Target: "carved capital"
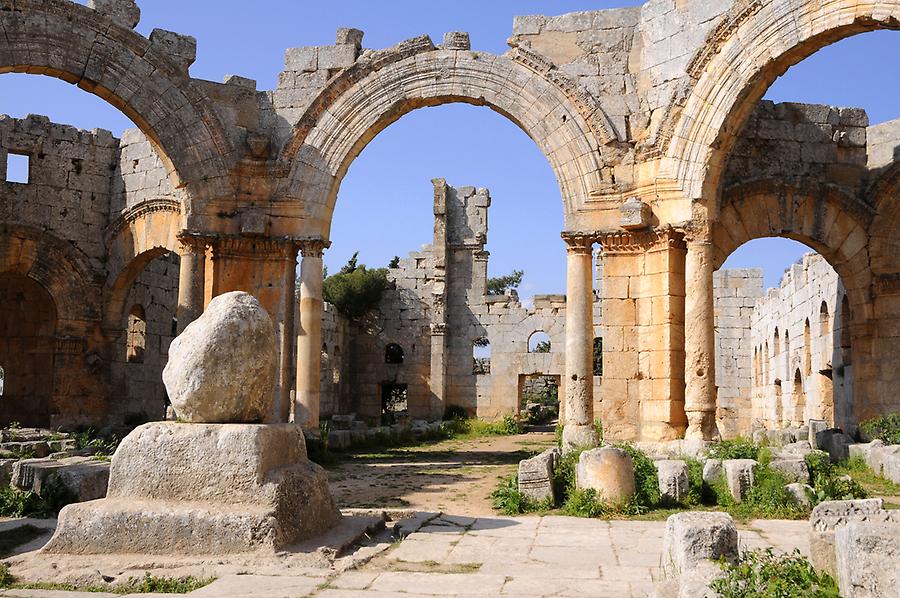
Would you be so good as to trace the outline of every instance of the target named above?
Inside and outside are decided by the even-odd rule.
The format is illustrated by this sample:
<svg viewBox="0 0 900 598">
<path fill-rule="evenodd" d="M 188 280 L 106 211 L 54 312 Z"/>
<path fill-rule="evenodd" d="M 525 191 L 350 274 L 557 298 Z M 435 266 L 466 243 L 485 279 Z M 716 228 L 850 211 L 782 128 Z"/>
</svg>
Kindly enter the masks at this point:
<svg viewBox="0 0 900 598">
<path fill-rule="evenodd" d="M 560 234 L 566 244 L 568 253 L 573 254 L 583 254 L 592 255 L 593 245 L 596 239 L 592 233 L 580 232 L 564 232 Z"/>
<path fill-rule="evenodd" d="M 306 238 L 297 241 L 297 246 L 301 253 L 302 257 L 321 258 L 323 257 L 324 250 L 331 246 L 331 242 L 320 238 Z"/>
<path fill-rule="evenodd" d="M 210 243 L 210 239 L 206 236 L 202 234 L 184 230 L 178 233 L 177 237 L 179 244 L 179 254 L 184 255 L 190 253 L 204 253 L 207 247 Z"/>
<path fill-rule="evenodd" d="M 441 335 L 445 335 L 447 331 L 447 323 L 432 323 L 430 326 L 432 335 L 437 336 Z"/>
<path fill-rule="evenodd" d="M 670 227 L 639 232 L 633 232 L 613 231 L 599 235 L 597 241 L 601 244 L 603 254 L 618 253 L 641 253 L 649 251 L 665 249 L 677 249 L 682 250 L 686 249 L 685 238 L 682 232 Z"/>
<path fill-rule="evenodd" d="M 265 239 L 233 235 L 215 237 L 208 242 L 213 247 L 213 255 L 214 259 L 229 257 L 262 261 L 268 260 L 291 259 L 296 259 L 296 241 L 288 238 L 277 238 Z"/>
</svg>

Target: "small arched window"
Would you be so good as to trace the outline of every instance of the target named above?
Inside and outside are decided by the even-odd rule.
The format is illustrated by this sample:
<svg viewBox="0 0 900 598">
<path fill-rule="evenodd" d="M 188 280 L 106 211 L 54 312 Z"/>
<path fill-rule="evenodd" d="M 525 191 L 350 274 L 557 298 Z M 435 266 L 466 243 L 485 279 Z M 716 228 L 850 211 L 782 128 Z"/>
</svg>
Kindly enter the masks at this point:
<svg viewBox="0 0 900 598">
<path fill-rule="evenodd" d="M 532 333 L 528 340 L 528 353 L 551 353 L 551 340 L 548 334 L 540 330 Z"/>
<path fill-rule="evenodd" d="M 0 366 L 0 397 L 4 396 L 3 395 L 4 389 L 5 376 L 5 372 L 2 366 Z"/>
<path fill-rule="evenodd" d="M 809 320 L 807 319 L 804 326 L 804 335 L 803 344 L 804 342 L 803 364 L 804 374 L 809 377 L 812 373 L 811 341 L 811 329 Z"/>
<path fill-rule="evenodd" d="M 127 333 L 127 349 L 126 358 L 129 363 L 142 363 L 144 360 L 144 355 L 146 347 L 146 317 L 144 308 L 138 304 L 133 306 L 128 316 Z"/>
<path fill-rule="evenodd" d="M 385 364 L 402 364 L 404 361 L 404 352 L 401 346 L 395 343 L 389 343 L 385 349 Z"/>
<path fill-rule="evenodd" d="M 828 306 L 825 300 L 821 302 L 819 317 L 820 323 L 820 336 L 826 336 L 831 334 L 831 320 Z"/>
</svg>

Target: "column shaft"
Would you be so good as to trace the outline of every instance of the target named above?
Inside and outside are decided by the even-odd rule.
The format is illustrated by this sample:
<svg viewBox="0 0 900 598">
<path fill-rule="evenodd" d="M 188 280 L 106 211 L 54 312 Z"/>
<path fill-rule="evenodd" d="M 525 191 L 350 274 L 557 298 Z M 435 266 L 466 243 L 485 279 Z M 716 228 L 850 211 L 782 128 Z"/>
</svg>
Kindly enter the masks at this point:
<svg viewBox="0 0 900 598">
<path fill-rule="evenodd" d="M 178 302 L 176 313 L 177 325 L 177 333 L 180 334 L 187 326 L 201 315 L 204 309 L 206 258 L 206 244 L 205 240 L 188 235 L 182 235 L 179 239 L 181 244 L 179 253 L 180 259 Z"/>
<path fill-rule="evenodd" d="M 685 410 L 688 422 L 685 438 L 712 440 L 719 436 L 716 423 L 715 346 L 713 276 L 713 245 L 707 240 L 689 239 L 687 245 L 685 277 Z"/>
<path fill-rule="evenodd" d="M 320 402 L 321 350 L 322 341 L 321 324 L 323 309 L 323 266 L 322 255 L 327 243 L 321 240 L 302 241 L 300 246 L 302 255 L 300 277 L 298 334 L 297 339 L 297 383 L 294 421 L 310 431 L 318 431 Z"/>
<path fill-rule="evenodd" d="M 592 240 L 584 235 L 563 235 L 568 247 L 567 256 L 566 338 L 565 381 L 565 414 L 563 444 L 565 449 L 596 444 L 597 438 L 593 425 L 593 337 Z"/>
</svg>

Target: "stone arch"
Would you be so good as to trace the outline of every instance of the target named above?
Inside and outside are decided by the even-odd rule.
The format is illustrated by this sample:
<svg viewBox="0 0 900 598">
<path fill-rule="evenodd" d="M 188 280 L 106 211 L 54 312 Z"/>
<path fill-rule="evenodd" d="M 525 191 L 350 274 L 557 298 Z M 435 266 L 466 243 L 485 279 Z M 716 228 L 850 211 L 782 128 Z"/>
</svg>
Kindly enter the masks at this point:
<svg viewBox="0 0 900 598">
<path fill-rule="evenodd" d="M 183 224 L 181 204 L 177 201 L 168 199 L 158 199 L 141 203 L 129 209 L 106 230 L 107 260 L 109 272 L 106 282 L 108 300 L 104 318 L 106 327 L 110 329 L 121 327 L 126 308 L 125 303 L 129 289 L 137 277 L 151 261 L 169 252 L 177 252 L 179 247 L 178 234 Z"/>
<path fill-rule="evenodd" d="M 576 226 L 576 212 L 583 207 L 591 193 L 601 186 L 602 168 L 601 144 L 614 142 L 606 117 L 576 84 L 542 57 L 517 48 L 512 58 L 471 51 L 436 49 L 427 37 L 417 38 L 359 61 L 352 67 L 331 81 L 298 122 L 279 159 L 290 171 L 281 196 L 302 200 L 318 233 L 327 237 L 340 184 L 352 161 L 377 134 L 404 115 L 419 108 L 457 102 L 489 107 L 509 119 L 537 143 L 557 177 L 563 199 L 566 228 Z"/>
<path fill-rule="evenodd" d="M 527 339 L 527 353 L 549 353 L 552 349 L 552 340 L 549 334 L 541 329 L 539 329 L 532 332 Z M 542 345 L 542 343 L 546 343 L 546 345 Z"/>
<path fill-rule="evenodd" d="M 102 279 L 92 268 L 88 259 L 71 244 L 63 241 L 50 234 L 25 225 L 0 224 L 0 272 L 17 274 L 32 279 L 48 291 L 56 304 L 58 318 L 61 328 L 65 328 L 66 323 L 100 321 L 99 301 L 92 301 L 91 298 L 99 297 Z"/>
<path fill-rule="evenodd" d="M 841 0 L 789 3 L 785 1 L 737 0 L 709 36 L 688 67 L 689 84 L 683 103 L 669 113 L 662 137 L 667 141 L 660 173 L 663 178 L 676 180 L 688 199 L 710 202 L 716 197 L 726 159 L 747 118 L 774 80 L 789 68 L 827 45 L 856 34 L 879 29 L 896 29 L 900 24 L 900 4 L 894 0 L 875 0 L 849 3 Z"/>
<path fill-rule="evenodd" d="M 187 73 L 187 65 L 181 64 L 167 52 L 165 42 L 156 43 L 123 26 L 97 11 L 68 0 L 16 0 L 13 7 L 6 5 L 0 16 L 0 73 L 15 72 L 46 75 L 64 80 L 100 97 L 124 113 L 141 129 L 157 150 L 174 181 L 174 187 L 186 188 L 192 197 L 216 197 L 225 194 L 229 184 L 224 159 L 234 152 L 223 125 L 208 104 L 207 97 Z"/>
<path fill-rule="evenodd" d="M 866 319 L 870 316 L 871 304 L 869 298 L 873 277 L 869 266 L 868 229 L 873 214 L 861 202 L 830 187 L 802 188 L 771 181 L 757 181 L 723 189 L 721 213 L 712 227 L 712 236 L 715 249 L 715 267 L 719 269 L 728 256 L 741 245 L 755 239 L 769 237 L 785 237 L 804 243 L 823 256 L 840 276 L 854 307 Z"/>
</svg>

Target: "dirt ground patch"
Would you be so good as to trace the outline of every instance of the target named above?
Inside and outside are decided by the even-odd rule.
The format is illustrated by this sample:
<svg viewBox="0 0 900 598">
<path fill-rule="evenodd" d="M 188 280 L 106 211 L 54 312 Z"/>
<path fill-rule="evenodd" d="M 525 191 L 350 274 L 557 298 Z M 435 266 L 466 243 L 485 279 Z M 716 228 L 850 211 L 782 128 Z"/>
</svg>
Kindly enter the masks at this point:
<svg viewBox="0 0 900 598">
<path fill-rule="evenodd" d="M 516 472 L 518 462 L 554 445 L 553 433 L 537 432 L 512 436 L 494 436 L 474 439 L 442 441 L 421 446 L 355 454 L 338 464 L 328 468 L 329 481 L 332 493 L 340 508 L 409 508 L 426 511 L 440 511 L 467 516 L 487 516 L 495 514 L 491 507 L 490 496 L 501 478 Z"/>
</svg>

